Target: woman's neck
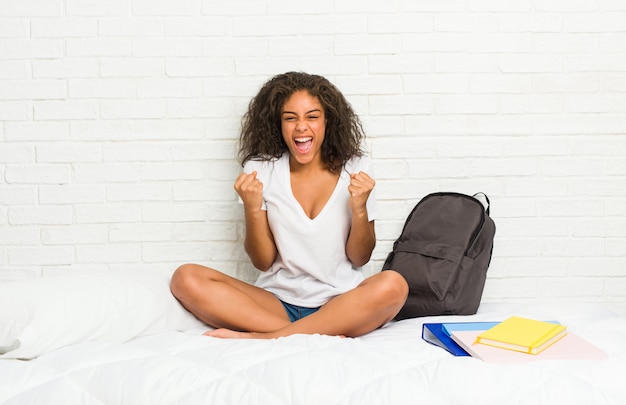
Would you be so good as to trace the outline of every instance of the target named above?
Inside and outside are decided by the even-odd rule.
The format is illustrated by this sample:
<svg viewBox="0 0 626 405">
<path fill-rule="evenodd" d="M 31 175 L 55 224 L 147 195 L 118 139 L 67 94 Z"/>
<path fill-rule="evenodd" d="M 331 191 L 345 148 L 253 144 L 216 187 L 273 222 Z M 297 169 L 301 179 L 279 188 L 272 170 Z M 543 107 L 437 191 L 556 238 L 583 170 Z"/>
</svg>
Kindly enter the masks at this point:
<svg viewBox="0 0 626 405">
<path fill-rule="evenodd" d="M 302 164 L 298 162 L 294 159 L 290 157 L 289 164 L 291 174 L 292 173 L 296 173 L 302 175 L 317 174 L 323 172 L 328 172 L 326 165 L 322 162 L 321 158 L 312 161 L 308 163 Z"/>
</svg>

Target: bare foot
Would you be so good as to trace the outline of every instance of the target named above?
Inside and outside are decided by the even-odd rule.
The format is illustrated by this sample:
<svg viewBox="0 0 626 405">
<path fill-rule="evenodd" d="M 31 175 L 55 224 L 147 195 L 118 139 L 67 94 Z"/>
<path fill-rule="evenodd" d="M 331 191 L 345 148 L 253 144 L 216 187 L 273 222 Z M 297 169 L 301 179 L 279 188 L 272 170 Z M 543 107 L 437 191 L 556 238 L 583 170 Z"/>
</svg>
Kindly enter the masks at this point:
<svg viewBox="0 0 626 405">
<path fill-rule="evenodd" d="M 206 336 L 227 339 L 269 339 L 274 338 L 280 336 L 273 336 L 269 333 L 265 333 L 243 332 L 235 331 L 225 328 L 221 328 L 206 332 L 202 335 Z M 348 337 L 345 335 L 334 335 L 343 339 Z"/>
<path fill-rule="evenodd" d="M 224 328 L 220 328 L 215 330 L 205 332 L 203 335 L 212 337 L 230 339 L 245 339 L 245 338 L 249 339 L 256 338 L 252 333 L 235 331 L 228 329 Z"/>
</svg>

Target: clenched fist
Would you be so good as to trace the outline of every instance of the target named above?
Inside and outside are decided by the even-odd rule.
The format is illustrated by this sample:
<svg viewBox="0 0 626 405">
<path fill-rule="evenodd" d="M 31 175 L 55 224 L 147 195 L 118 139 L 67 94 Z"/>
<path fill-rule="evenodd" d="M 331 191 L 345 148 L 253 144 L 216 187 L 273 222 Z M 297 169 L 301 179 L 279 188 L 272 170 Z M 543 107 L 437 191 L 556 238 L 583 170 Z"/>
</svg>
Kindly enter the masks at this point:
<svg viewBox="0 0 626 405">
<path fill-rule="evenodd" d="M 350 201 L 349 199 L 350 208 L 353 214 L 360 212 L 365 212 L 366 208 L 366 203 L 369 196 L 375 185 L 375 181 L 365 172 L 362 171 L 358 173 L 352 173 L 350 176 L 350 183 L 348 187 L 348 190 L 350 194 Z"/>
<path fill-rule="evenodd" d="M 243 202 L 245 207 L 249 209 L 256 209 L 261 210 L 263 199 L 263 184 L 257 177 L 257 172 L 255 170 L 249 174 L 243 173 L 239 175 L 235 182 L 234 187 L 236 191 L 239 195 Z"/>
</svg>

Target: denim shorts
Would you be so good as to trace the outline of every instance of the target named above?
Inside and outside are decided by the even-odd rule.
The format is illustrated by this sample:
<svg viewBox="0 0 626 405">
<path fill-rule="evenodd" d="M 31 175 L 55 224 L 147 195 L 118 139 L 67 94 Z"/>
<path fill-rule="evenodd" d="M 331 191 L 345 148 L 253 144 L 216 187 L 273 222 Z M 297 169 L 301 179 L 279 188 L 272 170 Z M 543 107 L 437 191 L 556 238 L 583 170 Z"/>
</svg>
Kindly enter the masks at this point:
<svg viewBox="0 0 626 405">
<path fill-rule="evenodd" d="M 309 308 L 307 307 L 303 307 L 287 303 L 281 300 L 281 301 L 291 321 L 294 322 L 311 314 L 317 311 L 320 307 Z"/>
</svg>

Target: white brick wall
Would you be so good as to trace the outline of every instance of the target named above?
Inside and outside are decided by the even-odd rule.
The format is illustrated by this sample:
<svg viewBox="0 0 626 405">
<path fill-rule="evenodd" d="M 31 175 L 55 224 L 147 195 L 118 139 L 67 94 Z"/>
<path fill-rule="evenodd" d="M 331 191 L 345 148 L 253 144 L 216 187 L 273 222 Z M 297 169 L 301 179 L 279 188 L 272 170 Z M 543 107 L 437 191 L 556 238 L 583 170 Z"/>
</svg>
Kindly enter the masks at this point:
<svg viewBox="0 0 626 405">
<path fill-rule="evenodd" d="M 379 269 L 413 204 L 431 191 L 487 192 L 498 231 L 484 299 L 521 301 L 554 300 L 601 302 L 626 314 L 626 3 L 607 0 L 494 0 L 404 1 L 325 0 L 316 2 L 184 0 L 180 1 L 102 0 L 0 0 L 0 279 L 37 276 L 70 268 L 91 269 L 124 268 L 172 269 L 186 261 L 202 262 L 251 281 L 255 275 L 242 250 L 242 214 L 232 184 L 240 169 L 235 158 L 240 119 L 250 98 L 270 75 L 293 69 L 326 75 L 342 89 L 364 121 L 378 176 L 377 193 L 382 212 L 377 224 L 378 244 L 367 274 Z"/>
</svg>

